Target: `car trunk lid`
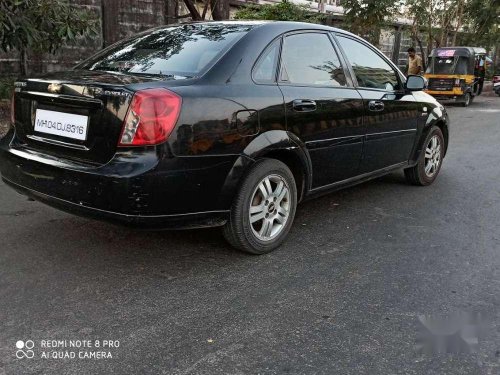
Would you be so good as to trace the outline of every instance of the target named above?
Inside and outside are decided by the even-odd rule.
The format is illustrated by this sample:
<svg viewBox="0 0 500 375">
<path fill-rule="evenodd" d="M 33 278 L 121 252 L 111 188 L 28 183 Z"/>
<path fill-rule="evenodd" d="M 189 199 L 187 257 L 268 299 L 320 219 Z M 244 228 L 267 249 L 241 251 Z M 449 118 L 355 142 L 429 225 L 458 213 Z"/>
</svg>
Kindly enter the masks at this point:
<svg viewBox="0 0 500 375">
<path fill-rule="evenodd" d="M 16 82 L 15 105 L 16 110 L 15 122 L 17 138 L 27 147 L 45 153 L 82 162 L 101 165 L 110 160 L 115 153 L 125 117 L 134 92 L 127 86 L 161 79 L 153 76 L 141 76 L 104 72 L 74 70 L 49 74 Z"/>
</svg>

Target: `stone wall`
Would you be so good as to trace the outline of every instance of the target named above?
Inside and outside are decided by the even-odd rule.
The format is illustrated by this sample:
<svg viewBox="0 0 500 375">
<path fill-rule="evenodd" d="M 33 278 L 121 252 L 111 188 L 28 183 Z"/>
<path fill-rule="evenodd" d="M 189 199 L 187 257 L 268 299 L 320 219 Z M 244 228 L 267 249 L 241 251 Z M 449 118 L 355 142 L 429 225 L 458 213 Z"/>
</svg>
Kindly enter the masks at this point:
<svg viewBox="0 0 500 375">
<path fill-rule="evenodd" d="M 59 70 L 71 67 L 88 57 L 103 47 L 133 34 L 149 28 L 169 23 L 175 20 L 169 17 L 176 0 L 69 0 L 79 7 L 84 7 L 95 13 L 101 24 L 99 35 L 92 39 L 79 40 L 65 46 L 55 54 L 39 54 L 31 52 L 29 56 L 29 67 L 32 72 L 42 72 Z M 19 63 L 17 50 L 7 53 L 0 53 L 0 75 L 16 75 L 19 71 L 18 65 Z"/>
</svg>

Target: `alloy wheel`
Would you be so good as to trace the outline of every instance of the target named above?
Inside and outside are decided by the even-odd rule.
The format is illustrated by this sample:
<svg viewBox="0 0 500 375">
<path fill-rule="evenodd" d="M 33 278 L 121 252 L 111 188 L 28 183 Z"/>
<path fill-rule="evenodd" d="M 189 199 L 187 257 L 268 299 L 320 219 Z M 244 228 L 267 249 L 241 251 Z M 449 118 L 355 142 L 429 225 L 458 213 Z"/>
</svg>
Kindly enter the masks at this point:
<svg viewBox="0 0 500 375">
<path fill-rule="evenodd" d="M 425 173 L 428 177 L 432 177 L 436 174 L 439 169 L 439 166 L 441 162 L 441 143 L 440 139 L 436 134 L 430 139 L 425 151 Z"/>
<path fill-rule="evenodd" d="M 281 176 L 274 174 L 264 177 L 254 190 L 250 203 L 249 212 L 249 221 L 253 233 L 260 241 L 269 241 L 277 237 L 285 227 L 290 214 L 290 190 L 288 184 Z"/>
</svg>

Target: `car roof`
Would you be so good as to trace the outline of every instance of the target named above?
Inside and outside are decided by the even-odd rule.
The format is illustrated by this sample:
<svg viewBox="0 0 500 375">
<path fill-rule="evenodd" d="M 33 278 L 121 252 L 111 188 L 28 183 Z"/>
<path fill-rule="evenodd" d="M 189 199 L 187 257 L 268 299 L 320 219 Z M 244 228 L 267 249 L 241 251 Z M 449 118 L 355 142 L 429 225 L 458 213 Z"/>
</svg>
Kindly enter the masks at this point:
<svg viewBox="0 0 500 375">
<path fill-rule="evenodd" d="M 231 53 L 227 53 L 211 68 L 207 72 L 202 75 L 204 79 L 216 81 L 218 80 L 226 82 L 230 80 L 233 82 L 244 82 L 258 57 L 266 47 L 278 37 L 289 32 L 312 31 L 320 31 L 337 33 L 351 37 L 374 48 L 369 42 L 356 35 L 344 30 L 330 26 L 319 24 L 303 22 L 287 21 L 271 21 L 267 20 L 251 21 L 231 20 L 233 21 L 222 21 L 196 22 L 196 24 L 209 25 L 218 24 L 239 25 L 243 26 L 252 24 L 251 28 L 241 40 L 246 42 L 242 43 L 238 42 L 231 49 Z M 385 56 L 385 59 L 391 66 L 400 72 L 398 67 Z M 232 78 L 227 78 L 230 72 Z"/>
<path fill-rule="evenodd" d="M 203 25 L 223 24 L 232 25 L 253 25 L 257 28 L 264 28 L 276 30 L 283 32 L 308 29 L 319 30 L 323 30 L 333 32 L 337 32 L 350 35 L 357 37 L 356 35 L 349 32 L 348 31 L 330 26 L 320 24 L 294 21 L 283 21 L 261 20 L 232 20 L 228 21 L 201 21 L 181 23 L 180 25 L 192 24 Z M 172 27 L 176 25 L 168 25 Z"/>
</svg>

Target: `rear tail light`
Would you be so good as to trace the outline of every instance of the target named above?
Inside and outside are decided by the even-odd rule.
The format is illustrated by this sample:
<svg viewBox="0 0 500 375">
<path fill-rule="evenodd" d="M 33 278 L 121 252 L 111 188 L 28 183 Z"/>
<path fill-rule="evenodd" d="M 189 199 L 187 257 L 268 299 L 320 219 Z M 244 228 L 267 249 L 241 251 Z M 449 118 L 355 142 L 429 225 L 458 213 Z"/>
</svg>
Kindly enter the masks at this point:
<svg viewBox="0 0 500 375">
<path fill-rule="evenodd" d="M 11 103 L 10 114 L 11 125 L 14 126 L 15 122 L 15 91 L 13 91 L 11 99 Z"/>
<path fill-rule="evenodd" d="M 159 88 L 157 89 L 147 89 L 136 92 L 133 97 L 125 119 L 122 132 L 118 146 L 132 146 L 155 145 L 159 144 L 167 140 L 177 121 L 180 112 L 182 100 L 179 96 L 168 90 Z"/>
</svg>

